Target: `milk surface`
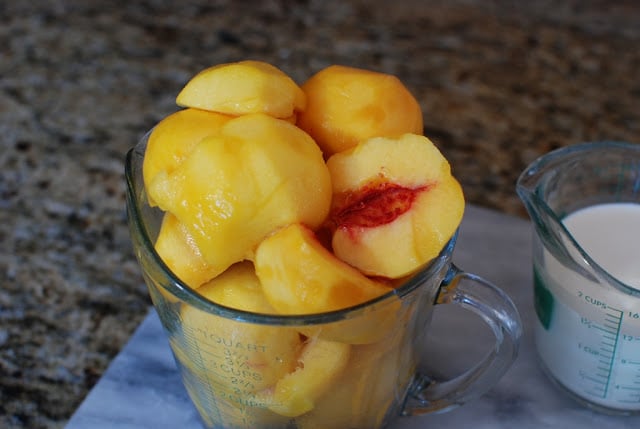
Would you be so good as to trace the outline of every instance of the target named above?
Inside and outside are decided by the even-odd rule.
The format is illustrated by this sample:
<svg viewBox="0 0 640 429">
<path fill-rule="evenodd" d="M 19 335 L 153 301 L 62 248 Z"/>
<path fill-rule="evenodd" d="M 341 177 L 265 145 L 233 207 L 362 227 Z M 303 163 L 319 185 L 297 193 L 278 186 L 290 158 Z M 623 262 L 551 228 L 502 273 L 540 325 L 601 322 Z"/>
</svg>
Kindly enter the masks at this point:
<svg viewBox="0 0 640 429">
<path fill-rule="evenodd" d="M 640 204 L 624 203 L 613 203 L 593 206 L 573 213 L 563 220 L 564 225 L 574 237 L 578 243 L 594 261 L 616 278 L 629 286 L 640 289 Z"/>
<path fill-rule="evenodd" d="M 597 406 L 617 410 L 640 410 L 640 299 L 615 289 L 605 281 L 591 280 L 564 266 L 546 249 L 537 248 L 534 252 L 535 288 L 535 301 L 538 318 L 535 328 L 536 343 L 540 358 L 547 372 L 558 382 L 575 395 Z M 640 204 L 616 203 L 592 206 L 569 215 L 563 222 L 576 241 L 594 261 L 615 278 L 629 286 L 640 290 Z M 571 251 L 578 261 L 582 260 L 577 251 Z"/>
</svg>

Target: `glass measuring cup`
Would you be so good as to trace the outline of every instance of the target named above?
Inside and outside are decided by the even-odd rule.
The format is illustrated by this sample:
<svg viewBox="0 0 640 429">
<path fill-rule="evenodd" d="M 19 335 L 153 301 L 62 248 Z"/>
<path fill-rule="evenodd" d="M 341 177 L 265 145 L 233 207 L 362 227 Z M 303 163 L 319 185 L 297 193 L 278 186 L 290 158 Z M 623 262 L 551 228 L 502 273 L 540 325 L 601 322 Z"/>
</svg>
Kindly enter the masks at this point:
<svg viewBox="0 0 640 429">
<path fill-rule="evenodd" d="M 640 145 L 628 143 L 596 142 L 575 145 L 550 152 L 532 163 L 521 175 L 516 188 L 533 222 L 536 234 L 533 239 L 534 299 L 537 316 L 535 331 L 536 348 L 543 367 L 553 381 L 581 403 L 597 410 L 617 414 L 640 413 L 640 262 Z"/>
<path fill-rule="evenodd" d="M 300 428 L 371 429 L 383 427 L 397 417 L 448 410 L 479 396 L 496 384 L 516 358 L 521 332 L 521 324 L 517 310 L 505 294 L 487 281 L 457 269 L 451 262 L 455 236 L 434 261 L 394 291 L 367 303 L 340 311 L 302 316 L 287 316 L 260 314 L 232 309 L 209 301 L 179 280 L 164 264 L 153 248 L 164 214 L 148 205 L 142 178 L 142 164 L 146 143 L 145 138 L 127 154 L 126 165 L 128 217 L 133 245 L 154 305 L 164 327 L 185 387 L 200 415 L 204 426 L 210 428 L 244 428 L 259 429 Z M 452 380 L 438 383 L 416 369 L 430 357 L 421 354 L 434 305 L 440 304 L 459 305 L 480 315 L 495 335 L 495 342 L 487 355 L 475 366 Z"/>
</svg>

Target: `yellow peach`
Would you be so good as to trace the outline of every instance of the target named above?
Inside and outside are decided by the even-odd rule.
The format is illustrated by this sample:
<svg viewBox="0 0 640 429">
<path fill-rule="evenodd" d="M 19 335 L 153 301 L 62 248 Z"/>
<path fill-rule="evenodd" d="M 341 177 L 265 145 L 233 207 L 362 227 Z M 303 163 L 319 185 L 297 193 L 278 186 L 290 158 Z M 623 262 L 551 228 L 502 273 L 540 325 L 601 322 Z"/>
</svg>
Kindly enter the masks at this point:
<svg viewBox="0 0 640 429">
<path fill-rule="evenodd" d="M 197 289 L 198 293 L 204 296 L 209 300 L 218 304 L 238 310 L 249 311 L 261 314 L 276 314 L 274 309 L 269 303 L 264 294 L 259 279 L 255 273 L 255 269 L 253 263 L 249 261 L 243 261 L 232 266 L 220 275 L 206 283 Z"/>
<path fill-rule="evenodd" d="M 373 344 L 361 346 L 352 346 L 349 362 L 329 391 L 319 397 L 313 409 L 295 420 L 300 429 L 320 429 L 328 427 L 353 428 L 380 428 L 393 402 L 401 403 L 413 372 L 411 351 L 403 348 L 402 343 L 409 344 L 400 332 L 396 336 Z"/>
<path fill-rule="evenodd" d="M 334 381 L 338 379 L 349 361 L 350 345 L 313 338 L 305 346 L 300 356 L 298 367 L 278 381 L 269 397 L 269 409 L 281 415 L 291 417 L 299 416 L 315 408 L 316 401 L 332 387 Z"/>
<path fill-rule="evenodd" d="M 205 261 L 199 249 L 195 244 L 191 236 L 183 224 L 181 224 L 175 216 L 170 213 L 165 213 L 155 245 L 155 250 L 166 265 L 178 278 L 189 286 L 195 289 L 212 278 L 217 274 L 217 270 Z"/>
<path fill-rule="evenodd" d="M 295 223 L 281 229 L 261 242 L 257 249 L 255 257 L 255 267 L 266 297 L 273 307 L 281 314 L 306 314 L 327 312 L 353 306 L 371 300 L 393 290 L 386 285 L 367 278 L 357 270 L 341 261 L 319 243 L 312 230 L 301 224 Z"/>
<path fill-rule="evenodd" d="M 307 336 L 313 336 L 327 340 L 341 342 L 356 345 L 368 344 L 383 340 L 393 335 L 397 326 L 402 322 L 398 320 L 402 313 L 401 302 L 397 295 L 391 295 L 381 303 L 368 306 L 365 312 L 356 313 L 353 317 L 348 317 L 334 322 L 317 325 L 312 325 L 300 328 L 300 332 Z"/>
<path fill-rule="evenodd" d="M 306 102 L 306 96 L 299 86 L 284 72 L 272 65 L 259 61 L 248 60 L 238 62 L 221 64 L 205 69 L 194 76 L 185 86 L 177 96 L 176 101 L 178 105 L 235 115 L 241 115 L 251 113 L 264 113 L 277 118 L 288 118 L 293 116 L 295 112 L 304 110 Z"/>
<path fill-rule="evenodd" d="M 327 216 L 331 202 L 331 185 L 328 171 L 318 147 L 308 135 L 292 124 L 263 114 L 251 114 L 238 117 L 226 123 L 217 136 L 205 138 L 192 151 L 190 156 L 171 174 L 159 173 L 147 191 L 160 208 L 174 214 L 191 234 L 205 261 L 221 272 L 233 263 L 246 259 L 253 259 L 253 254 L 259 242 L 275 229 L 293 222 L 301 222 L 312 227 L 318 227 Z"/>
<path fill-rule="evenodd" d="M 175 355 L 183 359 L 182 363 L 197 374 L 204 375 L 209 383 L 221 390 L 226 390 L 227 394 L 247 395 L 271 386 L 295 369 L 303 343 L 299 334 L 294 328 L 269 326 L 230 319 L 204 312 L 192 306 L 184 305 L 181 312 L 182 328 L 188 341 L 172 343 Z M 265 298 L 251 262 L 243 262 L 233 266 L 222 274 L 198 288 L 197 292 L 204 297 L 221 305 L 255 313 L 275 313 Z"/>
<path fill-rule="evenodd" d="M 168 116 L 158 123 L 151 132 L 148 139 L 143 162 L 143 179 L 146 187 L 149 187 L 153 180 L 159 172 L 172 173 L 190 153 L 193 148 L 205 137 L 217 134 L 223 124 L 227 122 L 231 117 L 226 115 L 194 109 L 183 109 Z M 149 202 L 153 205 L 153 201 Z"/>
<path fill-rule="evenodd" d="M 383 73 L 338 65 L 333 65 L 318 72 L 303 84 L 302 88 L 307 97 L 307 108 L 299 114 L 297 124 L 314 138 L 321 148 L 326 157 L 354 146 L 360 142 L 372 137 L 396 137 L 405 133 L 421 134 L 423 130 L 423 120 L 420 105 L 401 81 L 395 76 Z"/>
<path fill-rule="evenodd" d="M 267 403 L 261 401 L 258 394 L 247 392 L 241 387 L 237 386 L 232 389 L 216 384 L 216 380 L 209 378 L 205 369 L 192 364 L 189 360 L 185 361 L 184 357 L 175 356 L 183 365 L 182 374 L 183 382 L 188 394 L 202 418 L 208 427 L 218 427 L 242 429 L 254 429 L 263 425 L 270 427 L 285 427 L 289 419 L 275 413 L 267 408 Z"/>
<path fill-rule="evenodd" d="M 411 274 L 435 257 L 458 228 L 464 211 L 464 199 L 461 187 L 451 173 L 449 164 L 432 142 L 422 135 L 406 134 L 396 139 L 386 138 L 372 138 L 351 149 L 334 155 L 326 162 L 331 175 L 334 196 L 330 220 L 333 229 L 332 246 L 336 256 L 368 275 L 392 278 L 398 278 Z"/>
</svg>

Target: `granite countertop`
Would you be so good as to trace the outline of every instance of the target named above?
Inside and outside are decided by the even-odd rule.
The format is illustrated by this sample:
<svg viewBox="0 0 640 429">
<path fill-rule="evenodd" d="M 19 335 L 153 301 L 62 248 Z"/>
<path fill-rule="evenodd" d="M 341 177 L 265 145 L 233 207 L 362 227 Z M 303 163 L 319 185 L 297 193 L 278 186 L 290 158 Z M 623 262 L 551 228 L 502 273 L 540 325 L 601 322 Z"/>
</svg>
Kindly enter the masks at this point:
<svg viewBox="0 0 640 429">
<path fill-rule="evenodd" d="M 124 206 L 123 155 L 149 127 L 176 108 L 173 98 L 192 74 L 215 63 L 251 58 L 273 62 L 300 82 L 325 65 L 340 63 L 390 72 L 401 78 L 423 104 L 426 132 L 448 157 L 470 203 L 523 217 L 524 213 L 513 189 L 517 175 L 533 158 L 556 147 L 596 139 L 640 141 L 640 49 L 640 4 L 630 0 L 606 2 L 596 0 L 538 1 L 429 1 L 405 0 L 388 5 L 385 1 L 256 1 L 116 2 L 88 0 L 36 0 L 0 3 L 0 363 L 0 428 L 52 428 L 62 427 L 146 314 L 150 302 L 129 243 Z"/>
</svg>

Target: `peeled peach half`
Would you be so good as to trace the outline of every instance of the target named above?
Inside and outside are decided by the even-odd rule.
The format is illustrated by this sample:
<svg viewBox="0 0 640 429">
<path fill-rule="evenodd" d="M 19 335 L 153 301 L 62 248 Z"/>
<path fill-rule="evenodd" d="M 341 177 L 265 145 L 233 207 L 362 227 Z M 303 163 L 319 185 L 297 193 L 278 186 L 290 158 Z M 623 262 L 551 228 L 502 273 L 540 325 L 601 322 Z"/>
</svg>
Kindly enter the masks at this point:
<svg viewBox="0 0 640 429">
<path fill-rule="evenodd" d="M 196 246 L 192 237 L 183 224 L 181 224 L 175 216 L 170 213 L 165 213 L 163 219 L 158 237 L 155 244 L 155 250 L 170 270 L 181 280 L 189 286 L 195 289 L 212 278 L 217 274 L 217 270 L 205 261 L 198 247 Z"/>
<path fill-rule="evenodd" d="M 388 138 L 372 138 L 351 149 L 334 155 L 327 162 L 332 180 L 334 198 L 330 218 L 333 230 L 332 244 L 335 255 L 368 275 L 396 278 L 411 274 L 435 257 L 458 228 L 464 211 L 464 199 L 461 187 L 451 174 L 449 163 L 429 139 L 420 135 L 406 134 L 396 139 Z"/>
<path fill-rule="evenodd" d="M 264 62 L 248 60 L 239 62 L 221 64 L 206 69 L 195 75 L 178 94 L 176 101 L 178 105 L 235 115 L 239 115 L 251 113 L 264 113 L 279 118 L 288 118 L 305 108 L 306 98 L 304 93 L 298 85 L 286 74 L 274 66 Z"/>
<path fill-rule="evenodd" d="M 318 241 L 312 230 L 299 223 L 295 223 L 281 229 L 261 242 L 255 254 L 255 267 L 266 297 L 275 309 L 282 314 L 308 314 L 325 312 L 353 306 L 365 302 L 389 292 L 391 288 L 382 283 L 369 279 L 357 270 L 338 259 Z"/>
<path fill-rule="evenodd" d="M 206 138 L 195 147 L 188 158 L 171 174 L 159 175 L 147 190 L 162 209 L 173 213 L 191 234 L 205 261 L 221 272 L 233 263 L 253 257 L 254 250 L 263 238 L 277 228 L 295 222 L 301 222 L 315 228 L 323 222 L 329 212 L 331 197 L 330 177 L 319 148 L 307 134 L 292 124 L 263 114 L 251 114 L 238 117 L 226 123 L 217 136 Z"/>
<path fill-rule="evenodd" d="M 273 385 L 284 376 L 295 370 L 303 342 L 298 332 L 292 328 L 247 323 L 206 313 L 191 306 L 184 306 L 181 313 L 182 327 L 189 341 L 182 345 L 174 342 L 173 347 L 184 347 L 176 356 L 183 358 L 185 366 L 189 368 L 194 367 L 194 372 L 204 376 L 213 386 L 233 392 L 239 389 L 240 394 L 249 394 Z M 264 296 L 251 262 L 243 262 L 233 266 L 222 274 L 198 288 L 197 292 L 206 298 L 221 305 L 256 313 L 275 313 Z"/>
<path fill-rule="evenodd" d="M 381 426 L 393 401 L 401 401 L 405 394 L 404 389 L 409 383 L 409 379 L 414 373 L 411 365 L 412 355 L 410 351 L 402 349 L 401 344 L 406 341 L 401 335 L 372 344 L 363 346 L 352 346 L 348 363 L 329 391 L 320 397 L 312 410 L 296 419 L 299 429 L 323 429 L 328 427 L 345 428 L 377 428 Z"/>
<path fill-rule="evenodd" d="M 354 345 L 369 344 L 389 338 L 396 333 L 398 326 L 403 326 L 403 321 L 397 319 L 402 316 L 401 300 L 395 294 L 386 299 L 384 303 L 370 306 L 363 312 L 356 314 L 351 318 L 347 318 L 334 322 L 308 326 L 300 329 L 300 332 L 308 336 L 313 336 L 327 340 L 340 342 Z"/>
<path fill-rule="evenodd" d="M 266 298 L 262 290 L 259 278 L 256 276 L 253 264 L 249 261 L 245 261 L 233 265 L 223 273 L 198 288 L 197 292 L 213 302 L 230 308 L 264 314 L 275 314 L 275 311 Z"/>
<path fill-rule="evenodd" d="M 317 400 L 331 388 L 336 379 L 341 375 L 349 360 L 350 345 L 318 339 L 310 339 L 303 349 L 299 359 L 299 364 L 296 370 L 286 375 L 276 383 L 275 387 L 269 397 L 269 409 L 281 415 L 291 417 L 299 416 L 313 409 Z"/>
<path fill-rule="evenodd" d="M 420 105 L 401 81 L 393 75 L 338 65 L 333 65 L 318 72 L 303 84 L 302 88 L 307 97 L 307 108 L 298 115 L 298 125 L 312 136 L 321 147 L 326 157 L 354 146 L 360 142 L 369 138 L 379 136 L 397 137 L 405 133 L 421 134 L 423 130 L 423 120 Z"/>
<path fill-rule="evenodd" d="M 168 116 L 156 125 L 149 136 L 143 162 L 143 179 L 147 188 L 159 172 L 171 173 L 181 164 L 191 151 L 204 137 L 217 134 L 223 124 L 227 122 L 231 117 L 223 114 L 194 109 L 183 109 Z"/>
</svg>

